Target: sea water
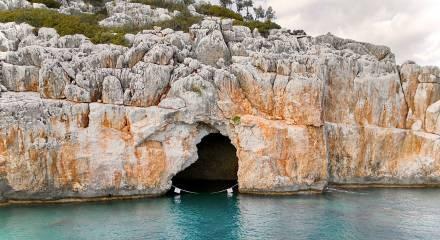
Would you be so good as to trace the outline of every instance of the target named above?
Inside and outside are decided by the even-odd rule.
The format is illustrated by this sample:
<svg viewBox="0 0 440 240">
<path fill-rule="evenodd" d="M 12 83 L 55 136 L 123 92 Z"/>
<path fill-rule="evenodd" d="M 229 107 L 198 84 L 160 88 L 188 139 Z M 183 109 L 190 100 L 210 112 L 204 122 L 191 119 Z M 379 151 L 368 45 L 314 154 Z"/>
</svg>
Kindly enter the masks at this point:
<svg viewBox="0 0 440 240">
<path fill-rule="evenodd" d="M 0 207 L 0 239 L 43 239 L 47 240 L 78 239 L 230 239 L 409 239 L 440 239 L 440 189 L 364 189 L 351 192 L 332 192 L 321 195 L 301 196 L 263 196 L 241 195 L 228 196 L 224 193 L 214 195 L 210 194 L 186 195 L 137 200 L 93 203 L 14 206 Z"/>
</svg>

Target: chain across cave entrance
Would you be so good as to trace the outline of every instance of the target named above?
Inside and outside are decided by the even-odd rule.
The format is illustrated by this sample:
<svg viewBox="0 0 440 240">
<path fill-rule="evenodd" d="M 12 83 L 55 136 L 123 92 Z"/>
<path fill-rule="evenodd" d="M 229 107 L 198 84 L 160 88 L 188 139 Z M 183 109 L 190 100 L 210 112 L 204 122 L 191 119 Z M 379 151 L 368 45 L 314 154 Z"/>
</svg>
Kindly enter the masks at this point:
<svg viewBox="0 0 440 240">
<path fill-rule="evenodd" d="M 178 174 L 172 179 L 173 185 L 179 188 L 195 192 L 210 192 L 210 193 L 223 190 L 231 187 L 237 184 L 238 160 L 236 153 L 236 149 L 232 144 L 229 138 L 218 133 L 213 133 L 204 137 L 197 146 L 198 152 L 198 160 L 193 164 Z"/>
</svg>

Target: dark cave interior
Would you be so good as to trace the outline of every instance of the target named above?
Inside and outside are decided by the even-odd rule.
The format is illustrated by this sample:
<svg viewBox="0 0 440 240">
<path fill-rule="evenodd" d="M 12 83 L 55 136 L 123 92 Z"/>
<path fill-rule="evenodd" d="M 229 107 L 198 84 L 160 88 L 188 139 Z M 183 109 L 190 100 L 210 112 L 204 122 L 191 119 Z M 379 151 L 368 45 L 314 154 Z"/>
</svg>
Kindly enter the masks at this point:
<svg viewBox="0 0 440 240">
<path fill-rule="evenodd" d="M 213 192 L 222 190 L 237 184 L 238 160 L 236 153 L 236 148 L 231 143 L 229 138 L 218 133 L 206 135 L 197 146 L 199 159 L 193 164 L 178 174 L 172 179 L 173 185 L 179 188 L 194 192 Z"/>
</svg>

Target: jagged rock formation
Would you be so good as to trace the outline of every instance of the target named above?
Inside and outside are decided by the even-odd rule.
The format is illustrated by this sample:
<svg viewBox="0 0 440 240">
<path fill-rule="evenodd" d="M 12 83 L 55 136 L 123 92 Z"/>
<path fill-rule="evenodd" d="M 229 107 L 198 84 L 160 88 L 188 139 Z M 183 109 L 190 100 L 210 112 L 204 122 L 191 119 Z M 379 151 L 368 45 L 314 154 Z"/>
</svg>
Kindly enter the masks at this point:
<svg viewBox="0 0 440 240">
<path fill-rule="evenodd" d="M 101 10 L 104 6 L 96 6 L 92 5 L 89 1 L 79 0 L 57 0 L 60 4 L 60 9 L 54 9 L 61 13 L 65 14 L 86 13 L 93 13 Z M 0 10 L 10 10 L 26 8 L 49 8 L 45 4 L 41 3 L 32 3 L 26 0 L 0 0 Z M 109 1 L 111 0 L 106 0 Z"/>
<path fill-rule="evenodd" d="M 314 38 L 302 35 L 293 35 L 284 30 L 273 30 L 267 39 L 245 27 L 232 25 L 231 21 L 212 18 L 192 27 L 190 34 L 157 28 L 126 37 L 132 46 L 95 45 L 82 35 L 60 37 L 53 29 L 41 28 L 36 35 L 27 24 L 0 24 L 0 83 L 10 92 L 1 92 L 0 101 L 0 200 L 80 198 L 109 196 L 156 195 L 165 193 L 171 186 L 171 178 L 197 160 L 197 143 L 209 133 L 220 132 L 231 139 L 236 148 L 239 161 L 238 183 L 241 192 L 282 193 L 321 191 L 327 184 L 440 185 L 440 77 L 438 68 L 418 66 L 410 62 L 398 67 L 389 48 L 337 38 L 330 34 Z"/>
<path fill-rule="evenodd" d="M 115 0 L 117 1 L 108 2 L 105 6 L 109 15 L 110 16 L 100 22 L 100 25 L 107 27 L 139 26 L 150 24 L 161 21 L 169 20 L 181 13 L 177 11 L 171 13 L 167 9 L 161 8 L 154 8 L 151 6 L 139 3 L 133 3 L 119 0 Z"/>
<path fill-rule="evenodd" d="M 59 0 L 57 1 L 61 3 L 61 7 L 57 11 L 64 14 L 68 14 L 85 13 L 92 13 L 97 12 L 103 8 L 105 6 L 95 6 L 90 3 L 90 1 L 80 0 Z"/>
<path fill-rule="evenodd" d="M 95 5 L 86 0 L 55 0 L 60 3 L 59 9 L 53 9 L 60 13 L 68 15 L 82 13 L 95 13 L 105 9 L 109 16 L 100 22 L 100 25 L 106 27 L 142 26 L 161 21 L 169 20 L 182 13 L 178 11 L 171 12 L 167 9 L 154 7 L 152 6 L 139 3 L 135 3 L 125 0 L 104 0 L 100 2 L 96 2 Z M 26 0 L 0 0 L 0 10 L 10 10 L 26 8 L 48 8 L 47 6 L 41 3 L 32 3 Z M 196 11 L 194 5 L 189 5 L 188 9 L 191 15 L 200 16 Z M 178 0 L 166 0 L 170 2 L 182 2 Z"/>
<path fill-rule="evenodd" d="M 36 3 L 31 3 L 25 0 L 0 0 L 0 10 L 10 10 L 24 8 L 47 8 L 44 4 Z"/>
</svg>

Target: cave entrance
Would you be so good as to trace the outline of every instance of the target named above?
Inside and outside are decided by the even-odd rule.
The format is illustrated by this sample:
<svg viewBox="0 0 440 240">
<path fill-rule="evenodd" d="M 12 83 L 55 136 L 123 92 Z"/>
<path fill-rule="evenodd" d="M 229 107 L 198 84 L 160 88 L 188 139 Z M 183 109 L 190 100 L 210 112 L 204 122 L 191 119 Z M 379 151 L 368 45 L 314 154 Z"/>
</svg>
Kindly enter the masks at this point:
<svg viewBox="0 0 440 240">
<path fill-rule="evenodd" d="M 206 135 L 197 146 L 198 152 L 198 160 L 193 164 L 178 174 L 172 179 L 173 185 L 179 188 L 195 192 L 214 192 L 226 189 L 237 184 L 238 160 L 236 153 L 236 148 L 231 144 L 231 140 L 229 138 L 218 133 Z"/>
</svg>

